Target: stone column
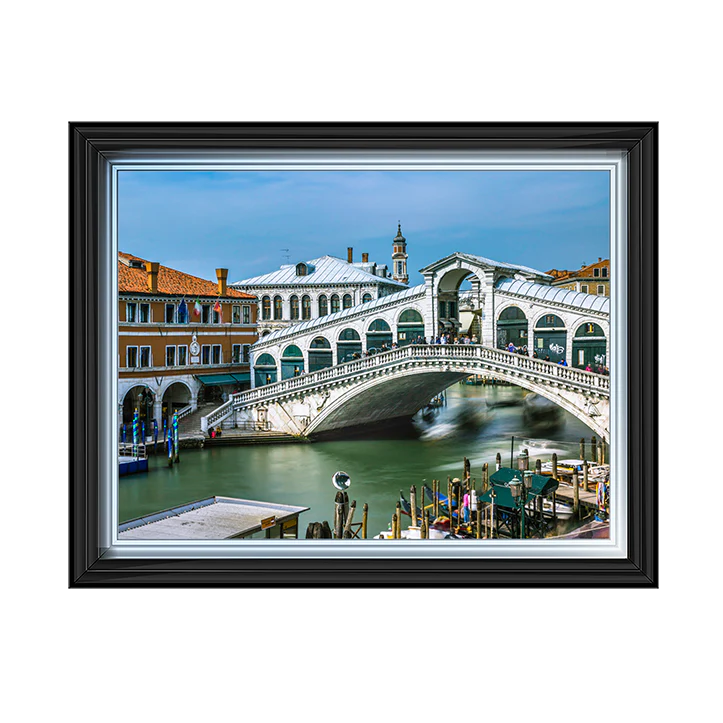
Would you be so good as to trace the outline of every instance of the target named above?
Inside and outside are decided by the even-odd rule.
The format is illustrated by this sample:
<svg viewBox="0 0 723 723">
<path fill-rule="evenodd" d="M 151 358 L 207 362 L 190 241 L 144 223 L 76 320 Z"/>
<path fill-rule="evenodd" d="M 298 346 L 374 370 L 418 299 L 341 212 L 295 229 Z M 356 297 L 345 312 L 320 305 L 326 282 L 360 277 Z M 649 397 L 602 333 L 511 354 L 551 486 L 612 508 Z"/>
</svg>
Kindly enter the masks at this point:
<svg viewBox="0 0 723 723">
<path fill-rule="evenodd" d="M 496 348 L 495 330 L 496 331 L 495 307 L 494 288 L 494 276 L 492 272 L 484 272 L 483 283 L 481 291 L 483 315 L 482 322 L 482 338 L 479 343 Z"/>
</svg>

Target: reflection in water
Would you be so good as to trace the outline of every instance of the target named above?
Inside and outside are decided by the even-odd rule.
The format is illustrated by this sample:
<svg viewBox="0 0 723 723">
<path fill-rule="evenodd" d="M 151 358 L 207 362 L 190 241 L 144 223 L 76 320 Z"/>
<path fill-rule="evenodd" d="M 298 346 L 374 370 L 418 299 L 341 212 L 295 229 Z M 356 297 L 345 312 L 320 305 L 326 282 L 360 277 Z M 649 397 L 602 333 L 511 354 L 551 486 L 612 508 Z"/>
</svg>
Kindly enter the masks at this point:
<svg viewBox="0 0 723 723">
<path fill-rule="evenodd" d="M 511 436 L 515 438 L 515 454 L 525 447 L 529 450 L 532 466 L 538 457 L 544 462 L 555 452 L 561 457 L 577 458 L 580 437 L 591 438 L 592 432 L 576 418 L 561 409 L 557 426 L 543 429 L 525 418 L 523 401 L 527 392 L 515 386 L 476 386 L 455 384 L 446 391 L 447 404 L 436 411 L 431 420 L 416 419 L 393 434 L 383 429 L 374 439 L 374 429 L 369 430 L 369 437 L 304 444 L 265 445 L 183 450 L 180 463 L 168 469 L 164 456 L 150 458 L 150 473 L 125 477 L 120 480 L 119 501 L 121 521 L 213 495 L 221 495 L 311 507 L 300 518 L 300 537 L 304 535 L 307 525 L 314 521 L 333 520 L 334 489 L 330 478 L 341 469 L 351 477 L 350 499 L 356 499 L 358 512 L 366 501 L 369 505 L 369 537 L 388 526 L 401 490 L 438 477 L 445 485 L 447 476 L 461 476 L 463 456 L 470 458 L 473 476 L 480 482 L 482 463 L 494 464 L 496 452 L 501 452 L 504 466 L 509 464 Z"/>
</svg>

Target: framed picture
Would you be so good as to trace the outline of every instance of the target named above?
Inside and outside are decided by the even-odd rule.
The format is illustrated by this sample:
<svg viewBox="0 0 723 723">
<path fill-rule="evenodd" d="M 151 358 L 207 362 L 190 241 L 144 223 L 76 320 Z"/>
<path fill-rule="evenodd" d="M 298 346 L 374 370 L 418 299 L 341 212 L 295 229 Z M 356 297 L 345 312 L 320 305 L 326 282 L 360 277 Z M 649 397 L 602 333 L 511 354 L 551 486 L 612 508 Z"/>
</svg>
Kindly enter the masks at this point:
<svg viewBox="0 0 723 723">
<path fill-rule="evenodd" d="M 657 124 L 211 124 L 73 123 L 70 130 L 71 377 L 70 586 L 657 586 Z"/>
</svg>

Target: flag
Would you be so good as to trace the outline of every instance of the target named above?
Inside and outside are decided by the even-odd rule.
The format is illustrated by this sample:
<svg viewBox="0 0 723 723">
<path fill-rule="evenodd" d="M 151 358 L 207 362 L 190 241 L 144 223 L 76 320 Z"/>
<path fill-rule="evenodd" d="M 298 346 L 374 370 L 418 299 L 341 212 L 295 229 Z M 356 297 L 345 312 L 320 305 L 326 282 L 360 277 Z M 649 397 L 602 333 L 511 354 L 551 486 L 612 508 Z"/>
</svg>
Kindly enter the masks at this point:
<svg viewBox="0 0 723 723">
<path fill-rule="evenodd" d="M 198 317 L 200 317 L 202 309 L 198 299 L 196 299 L 194 307 L 194 315 Z"/>
<path fill-rule="evenodd" d="M 185 298 L 183 298 L 179 305 L 178 310 L 178 316 L 179 320 L 184 321 L 187 319 L 187 312 L 188 314 L 187 306 L 185 302 Z"/>
<path fill-rule="evenodd" d="M 218 313 L 219 317 L 219 322 L 223 321 L 222 320 L 222 308 L 219 301 L 217 300 L 213 308 L 214 312 Z"/>
</svg>

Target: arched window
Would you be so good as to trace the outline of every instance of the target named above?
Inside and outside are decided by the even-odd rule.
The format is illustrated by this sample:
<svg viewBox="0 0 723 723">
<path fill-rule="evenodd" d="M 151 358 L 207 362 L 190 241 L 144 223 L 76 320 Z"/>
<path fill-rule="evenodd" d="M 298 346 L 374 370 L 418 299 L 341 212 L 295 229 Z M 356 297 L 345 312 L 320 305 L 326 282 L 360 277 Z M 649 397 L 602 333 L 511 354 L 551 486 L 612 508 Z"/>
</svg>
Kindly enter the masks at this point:
<svg viewBox="0 0 723 723">
<path fill-rule="evenodd" d="M 311 301 L 309 295 L 304 295 L 302 298 L 302 319 L 307 320 L 311 318 Z"/>
<path fill-rule="evenodd" d="M 262 331 L 261 336 L 264 337 L 270 334 L 271 333 L 269 329 L 266 329 Z"/>
<path fill-rule="evenodd" d="M 331 313 L 339 312 L 340 308 L 340 300 L 338 294 L 333 294 L 331 297 Z"/>
<path fill-rule="evenodd" d="M 416 310 L 412 309 L 408 309 L 403 311 L 399 318 L 397 326 L 397 337 L 399 345 L 403 346 L 408 344 L 421 342 L 425 335 L 423 319 L 422 315 Z"/>
<path fill-rule="evenodd" d="M 259 356 L 254 362 L 254 386 L 258 387 L 277 382 L 277 369 L 275 359 L 269 354 L 266 353 Z"/>
<path fill-rule="evenodd" d="M 299 320 L 299 301 L 298 296 L 292 295 L 290 299 L 290 318 L 293 320 Z"/>
<path fill-rule="evenodd" d="M 333 362 L 332 355 L 332 350 L 330 342 L 325 337 L 317 337 L 311 342 L 308 356 L 309 360 L 309 371 L 310 373 L 332 366 Z"/>
<path fill-rule="evenodd" d="M 565 324 L 559 316 L 552 314 L 547 314 L 539 318 L 536 323 L 535 329 L 558 328 L 565 329 Z"/>
<path fill-rule="evenodd" d="M 361 357 L 362 351 L 361 339 L 359 333 L 354 328 L 347 328 L 340 333 L 337 345 L 337 362 L 341 364 Z"/>
<path fill-rule="evenodd" d="M 328 301 L 326 295 L 319 295 L 318 302 L 319 316 L 322 317 L 328 315 Z"/>
<path fill-rule="evenodd" d="M 295 345 L 289 345 L 283 351 L 281 359 L 281 376 L 282 380 L 297 376 L 303 373 L 304 369 L 304 362 L 303 355 L 299 347 Z"/>
<path fill-rule="evenodd" d="M 359 341 L 360 337 L 359 333 L 353 328 L 347 328 L 342 331 L 339 336 L 339 341 Z"/>
<path fill-rule="evenodd" d="M 299 276 L 306 276 L 308 272 L 307 265 L 304 263 L 300 263 L 296 265 L 296 275 Z"/>
<path fill-rule="evenodd" d="M 269 296 L 264 296 L 262 299 L 262 320 L 271 320 L 271 302 Z"/>
<path fill-rule="evenodd" d="M 279 296 L 274 296 L 274 320 L 280 320 L 283 318 L 282 303 L 282 298 Z"/>
<path fill-rule="evenodd" d="M 368 331 L 371 332 L 387 332 L 392 331 L 388 323 L 382 319 L 375 319 L 370 325 Z"/>
<path fill-rule="evenodd" d="M 346 309 L 351 308 L 352 304 L 352 296 L 349 294 L 344 294 L 343 299 L 343 309 Z"/>
<path fill-rule="evenodd" d="M 515 306 L 509 306 L 500 313 L 497 323 L 497 344 L 498 348 L 508 348 L 511 343 L 515 349 L 526 348 L 528 341 L 528 321 L 523 311 L 519 308 Z M 528 354 L 532 352 L 528 349 Z"/>
<path fill-rule="evenodd" d="M 367 292 L 362 297 L 362 303 L 366 303 L 372 301 L 372 296 L 371 294 Z"/>
</svg>

